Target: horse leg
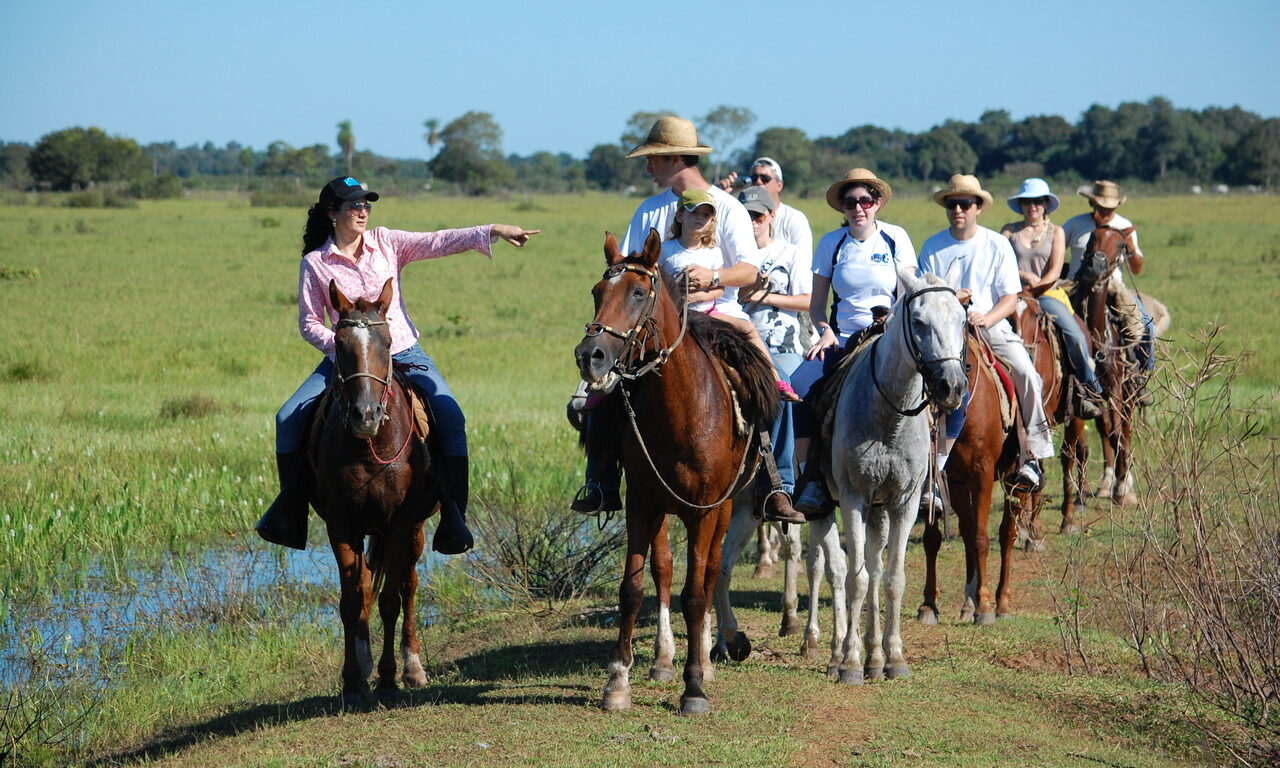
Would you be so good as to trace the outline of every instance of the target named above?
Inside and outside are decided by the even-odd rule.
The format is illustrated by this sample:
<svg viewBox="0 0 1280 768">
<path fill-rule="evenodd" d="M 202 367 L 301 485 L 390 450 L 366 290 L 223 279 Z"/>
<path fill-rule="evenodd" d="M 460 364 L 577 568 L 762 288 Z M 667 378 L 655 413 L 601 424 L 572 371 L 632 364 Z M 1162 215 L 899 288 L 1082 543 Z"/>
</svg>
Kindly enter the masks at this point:
<svg viewBox="0 0 1280 768">
<path fill-rule="evenodd" d="M 922 541 L 925 553 L 925 572 L 922 602 L 917 611 L 917 622 L 928 625 L 937 625 L 939 620 L 937 573 L 937 556 L 942 540 L 942 534 L 939 521 L 936 517 L 932 522 L 926 521 L 923 532 Z"/>
<path fill-rule="evenodd" d="M 1084 490 L 1083 486 L 1084 470 L 1087 457 L 1087 448 L 1084 431 L 1084 420 L 1075 417 L 1067 419 L 1060 456 L 1063 479 L 1062 518 L 1059 534 L 1071 534 L 1080 532 L 1080 527 L 1076 520 L 1076 505 L 1083 507 Z"/>
<path fill-rule="evenodd" d="M 990 590 L 986 567 L 990 543 L 988 534 L 990 509 L 993 486 L 992 474 L 989 469 L 978 478 L 979 485 L 969 538 L 973 545 L 967 549 L 967 554 L 971 553 L 972 563 L 968 569 L 972 585 L 969 591 L 969 596 L 972 601 L 973 622 L 980 625 L 990 625 L 995 623 L 994 603 Z"/>
<path fill-rule="evenodd" d="M 885 505 L 872 505 L 867 511 L 864 562 L 867 573 L 867 589 L 863 644 L 866 649 L 867 657 L 864 667 L 864 678 L 871 680 L 884 680 L 885 655 L 882 640 L 882 627 L 880 613 L 880 593 L 883 570 L 883 553 L 888 535 Z"/>
<path fill-rule="evenodd" d="M 730 602 L 729 593 L 733 569 L 753 531 L 757 530 L 749 499 L 741 503 L 735 500 L 730 524 L 721 547 L 721 564 L 715 590 L 714 604 L 718 628 L 715 643 L 710 652 L 710 658 L 718 663 L 732 658 L 736 661 L 742 661 L 750 654 L 750 644 L 744 633 L 739 632 L 737 619 Z M 674 669 L 670 678 L 674 680 Z"/>
<path fill-rule="evenodd" d="M 401 640 L 402 680 L 407 687 L 414 688 L 423 686 L 427 683 L 426 674 L 421 661 L 421 651 L 417 630 L 415 605 L 417 588 L 419 582 L 416 566 L 424 549 L 425 539 L 423 523 L 419 523 L 413 528 L 409 548 L 409 555 L 400 584 L 403 610 L 403 623 Z"/>
<path fill-rule="evenodd" d="M 665 519 L 658 514 L 644 515 L 637 511 L 627 515 L 627 529 L 628 539 L 623 576 L 619 590 L 619 636 L 615 647 L 611 650 L 607 681 L 603 693 L 601 706 L 606 712 L 630 709 L 630 687 L 629 676 L 633 661 L 632 637 L 643 598 L 643 579 L 646 554 L 657 531 L 664 528 Z"/>
<path fill-rule="evenodd" d="M 884 671 L 885 677 L 889 679 L 905 678 L 910 676 L 909 667 L 905 658 L 901 634 L 901 612 L 906 583 L 905 555 L 911 528 L 919 506 L 919 491 L 912 493 L 905 506 L 890 515 L 887 548 L 888 561 L 885 573 L 885 604 L 883 646 L 886 659 Z"/>
<path fill-rule="evenodd" d="M 783 563 L 784 580 L 782 601 L 783 615 L 779 633 L 780 637 L 796 634 L 801 628 L 801 622 L 798 613 L 798 570 L 802 552 L 800 526 L 788 524 L 781 540 L 780 556 Z"/>
<path fill-rule="evenodd" d="M 401 611 L 406 553 L 402 544 L 404 533 L 393 531 L 384 540 L 381 566 L 384 577 L 382 588 L 377 597 L 380 617 L 383 625 L 382 648 L 377 665 L 378 679 L 376 691 L 380 697 L 394 694 L 398 689 L 396 681 L 397 667 L 395 649 L 396 630 Z"/>
<path fill-rule="evenodd" d="M 1125 408 L 1118 416 L 1117 452 L 1116 465 L 1116 482 L 1112 496 L 1113 502 L 1122 506 L 1131 506 L 1137 504 L 1137 497 L 1133 490 L 1133 481 L 1131 461 L 1131 444 L 1134 401 L 1138 392 L 1125 399 Z"/>
<path fill-rule="evenodd" d="M 330 529 L 330 542 L 338 568 L 341 591 L 339 610 L 344 632 L 344 660 L 342 668 L 342 701 L 344 706 L 360 705 L 366 703 L 369 692 L 368 680 L 373 666 L 369 645 L 367 592 L 369 588 L 368 571 L 364 561 L 362 536 L 345 537 Z"/>
<path fill-rule="evenodd" d="M 658 623 L 655 639 L 654 661 L 648 673 L 649 679 L 662 683 L 674 681 L 674 655 L 675 649 L 670 610 L 671 583 L 673 570 L 673 561 L 671 553 L 665 514 L 660 525 L 651 542 L 651 572 L 656 588 L 658 607 Z"/>
<path fill-rule="evenodd" d="M 808 584 L 808 619 L 801 651 L 805 658 L 816 659 L 818 654 L 818 641 L 820 637 L 820 624 L 818 615 L 820 607 L 820 586 L 822 577 L 825 571 L 825 547 L 822 542 L 824 537 L 835 530 L 833 515 L 807 523 L 809 538 L 809 548 L 806 558 L 806 568 Z M 839 662 L 834 657 L 834 648 L 832 665 Z M 833 666 L 827 672 L 832 672 Z"/>
<path fill-rule="evenodd" d="M 774 566 L 777 560 L 777 548 L 774 538 L 777 529 L 772 524 L 757 520 L 755 528 L 757 543 L 757 563 L 752 577 L 756 579 L 771 579 L 774 575 Z"/>
<path fill-rule="evenodd" d="M 1108 414 L 1114 414 L 1116 410 L 1116 402 L 1114 397 L 1107 413 L 1096 421 L 1103 452 L 1104 471 L 1097 490 L 1093 495 L 1098 498 L 1110 499 L 1115 482 L 1115 440 L 1113 432 L 1114 419 Z"/>
<path fill-rule="evenodd" d="M 848 569 L 845 580 L 849 606 L 842 657 L 838 666 L 839 682 L 858 686 L 863 683 L 863 645 L 862 636 L 858 626 L 868 586 L 868 575 L 864 560 L 865 554 L 866 527 L 860 498 L 842 497 L 839 505 L 843 515 L 848 563 Z"/>
<path fill-rule="evenodd" d="M 826 566 L 825 573 L 832 595 L 833 629 L 830 647 L 830 657 L 827 670 L 827 676 L 838 680 L 840 658 L 843 656 L 843 649 L 849 626 L 847 577 L 849 565 L 843 548 L 833 514 L 827 518 L 830 522 L 830 526 L 822 535 L 819 545 L 824 552 Z M 813 592 L 816 603 L 819 585 L 815 582 Z"/>
<path fill-rule="evenodd" d="M 732 512 L 724 503 L 718 508 L 701 515 L 687 514 L 683 516 L 688 534 L 687 569 L 685 586 L 682 591 L 682 609 L 686 623 L 689 646 L 684 673 L 685 689 L 681 697 L 680 715 L 698 715 L 710 713 L 710 706 L 702 687 L 705 673 L 704 664 L 707 613 L 720 563 L 720 548 L 715 544 L 722 542 Z"/>
<path fill-rule="evenodd" d="M 1027 506 L 1033 503 L 1033 494 L 1015 490 L 1006 482 L 1002 519 L 999 531 L 1000 557 L 1000 574 L 996 592 L 996 617 L 1000 619 L 1013 618 L 1013 609 L 1011 591 L 1011 577 L 1012 555 L 1015 546 L 1020 517 L 1026 512 Z"/>
</svg>

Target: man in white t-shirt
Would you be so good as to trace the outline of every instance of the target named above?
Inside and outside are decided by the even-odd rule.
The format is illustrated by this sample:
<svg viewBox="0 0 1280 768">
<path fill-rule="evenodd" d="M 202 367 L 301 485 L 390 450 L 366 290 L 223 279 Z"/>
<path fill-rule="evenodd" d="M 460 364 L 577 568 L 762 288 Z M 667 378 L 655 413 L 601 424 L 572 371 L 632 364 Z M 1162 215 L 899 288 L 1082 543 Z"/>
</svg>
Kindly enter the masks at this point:
<svg viewBox="0 0 1280 768">
<path fill-rule="evenodd" d="M 946 209 L 950 226 L 929 238 L 922 247 L 919 256 L 919 272 L 945 276 L 957 264 L 960 276 L 955 287 L 962 301 L 969 300 L 968 317 L 970 325 L 985 329 L 993 352 L 1009 368 L 1013 378 L 1027 437 L 1027 445 L 1023 446 L 1024 461 L 1015 476 L 1020 483 L 1038 489 L 1044 482 L 1039 460 L 1053 457 L 1054 451 L 1041 398 L 1042 381 L 1020 339 L 1006 320 L 1014 312 L 1021 287 L 1016 258 L 1008 239 L 992 230 L 978 225 L 978 216 L 993 200 L 973 175 L 957 174 L 951 178 L 947 188 L 936 193 L 933 200 Z M 948 419 L 946 445 L 937 460 L 942 466 L 964 422 L 962 415 Z"/>
<path fill-rule="evenodd" d="M 1128 198 L 1121 196 L 1118 184 L 1106 180 L 1094 181 L 1092 189 L 1082 189 L 1077 193 L 1090 201 L 1092 212 L 1078 215 L 1063 223 L 1064 236 L 1071 255 L 1069 277 L 1074 279 L 1083 259 L 1083 253 L 1095 228 L 1106 227 L 1122 230 L 1134 226 L 1131 221 L 1117 213 L 1117 209 Z M 1153 323 L 1140 298 L 1124 284 L 1121 266 L 1117 266 L 1108 285 L 1109 300 L 1123 319 L 1122 333 L 1126 344 L 1136 344 L 1139 367 L 1148 374 L 1155 368 Z M 1135 249 L 1127 256 L 1127 266 L 1134 275 L 1141 274 L 1145 259 L 1138 242 L 1138 234 L 1136 229 L 1129 239 Z M 1145 379 L 1136 401 L 1141 405 L 1151 405 L 1151 399 L 1145 388 Z"/>
<path fill-rule="evenodd" d="M 700 157 L 711 152 L 713 148 L 699 144 L 694 123 L 676 116 L 664 116 L 655 122 L 644 142 L 632 150 L 626 158 L 645 158 L 645 171 L 663 191 L 643 201 L 635 212 L 621 245 L 622 253 L 628 254 L 641 249 L 652 228 L 665 240 L 670 237 L 680 194 L 689 189 L 702 190 L 712 194 L 716 208 L 716 241 L 724 256 L 725 267 L 716 270 L 694 264 L 685 269 L 690 293 L 722 287 L 728 289 L 755 284 L 759 278 L 762 258 L 757 248 L 749 214 L 738 200 L 704 178 L 698 165 Z M 621 500 L 618 491 L 620 476 L 616 469 L 616 459 L 588 454 L 587 483 L 576 495 L 571 508 L 579 512 L 594 513 L 621 509 Z M 766 499 L 764 514 L 768 519 L 797 523 L 807 521 L 792 508 L 788 493 L 779 486 Z M 770 475 L 777 477 L 776 468 Z"/>
</svg>

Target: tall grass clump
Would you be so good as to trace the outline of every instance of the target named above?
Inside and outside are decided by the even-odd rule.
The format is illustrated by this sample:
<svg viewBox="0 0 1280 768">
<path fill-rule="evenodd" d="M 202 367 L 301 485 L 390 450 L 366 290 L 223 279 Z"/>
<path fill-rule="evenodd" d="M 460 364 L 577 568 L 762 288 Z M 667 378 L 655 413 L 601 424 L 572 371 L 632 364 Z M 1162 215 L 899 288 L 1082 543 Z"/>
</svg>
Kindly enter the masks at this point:
<svg viewBox="0 0 1280 768">
<path fill-rule="evenodd" d="M 1216 713 L 1212 723 L 1189 715 L 1214 749 L 1241 765 L 1280 765 L 1280 554 L 1280 497 L 1274 441 L 1267 439 L 1259 419 L 1265 409 L 1233 403 L 1232 384 L 1238 378 L 1242 357 L 1224 352 L 1218 328 L 1196 334 L 1173 365 L 1166 366 L 1162 409 L 1153 424 L 1141 427 L 1142 449 L 1137 453 L 1149 485 L 1135 514 L 1117 516 L 1109 566 L 1103 569 L 1101 597 L 1113 610 L 1118 629 L 1127 636 L 1148 677 L 1181 684 Z M 1222 719 L 1237 726 L 1223 732 Z"/>
</svg>

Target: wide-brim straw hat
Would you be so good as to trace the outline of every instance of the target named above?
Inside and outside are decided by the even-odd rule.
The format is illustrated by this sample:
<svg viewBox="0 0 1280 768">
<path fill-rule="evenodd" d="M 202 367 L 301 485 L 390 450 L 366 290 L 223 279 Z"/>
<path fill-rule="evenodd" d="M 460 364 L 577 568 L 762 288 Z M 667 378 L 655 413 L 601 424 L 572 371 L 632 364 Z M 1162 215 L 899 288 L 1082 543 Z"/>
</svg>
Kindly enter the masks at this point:
<svg viewBox="0 0 1280 768">
<path fill-rule="evenodd" d="M 1092 188 L 1084 187 L 1077 191 L 1079 195 L 1088 199 L 1093 203 L 1104 208 L 1117 208 L 1127 200 L 1126 196 L 1121 196 L 1118 184 L 1105 180 L 1094 181 Z"/>
<path fill-rule="evenodd" d="M 699 144 L 696 129 L 692 122 L 675 116 L 665 116 L 658 119 L 652 127 L 644 143 L 634 148 L 625 158 L 633 158 L 654 155 L 706 155 L 713 151 L 711 147 Z"/>
<path fill-rule="evenodd" d="M 983 209 L 991 206 L 993 202 L 993 196 L 982 188 L 979 181 L 975 176 L 967 174 L 954 174 L 949 180 L 947 188 L 935 192 L 933 196 L 934 202 L 941 206 L 945 207 L 945 198 L 958 195 L 971 195 L 977 197 L 983 201 Z"/>
<path fill-rule="evenodd" d="M 854 168 L 849 171 L 839 180 L 829 186 L 826 195 L 826 199 L 830 207 L 843 215 L 844 210 L 841 204 L 841 198 L 848 187 L 857 184 L 877 191 L 882 205 L 891 200 L 892 194 L 891 187 L 869 170 L 864 168 Z"/>
<path fill-rule="evenodd" d="M 1020 200 L 1025 199 L 1033 199 L 1046 198 L 1048 202 L 1045 208 L 1044 215 L 1048 215 L 1054 212 L 1060 205 L 1058 197 L 1052 193 L 1048 184 L 1043 178 L 1029 178 L 1024 180 L 1019 193 L 1006 199 L 1009 206 L 1016 214 L 1021 214 Z"/>
</svg>

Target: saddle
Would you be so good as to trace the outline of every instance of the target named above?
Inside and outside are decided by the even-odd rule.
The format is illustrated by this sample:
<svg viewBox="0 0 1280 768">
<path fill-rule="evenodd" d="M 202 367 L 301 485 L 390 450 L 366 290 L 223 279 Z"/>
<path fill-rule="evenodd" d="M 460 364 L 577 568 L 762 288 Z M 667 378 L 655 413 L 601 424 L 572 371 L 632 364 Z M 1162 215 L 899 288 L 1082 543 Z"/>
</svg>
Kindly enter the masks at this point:
<svg viewBox="0 0 1280 768">
<path fill-rule="evenodd" d="M 979 360 L 979 364 L 975 367 L 981 370 L 995 388 L 999 397 L 1002 429 L 1007 433 L 1014 425 L 1017 412 L 1016 405 L 1017 399 L 1011 376 L 1005 367 L 994 354 L 990 347 L 978 334 L 974 326 L 967 326 L 966 342 L 971 354 Z M 972 392 L 976 383 L 973 379 L 978 373 L 971 371 L 969 385 Z"/>
<path fill-rule="evenodd" d="M 842 359 L 821 384 L 821 390 L 814 399 L 813 407 L 818 423 L 819 433 L 828 446 L 834 433 L 834 421 L 836 406 L 843 388 L 851 370 L 859 359 L 867 353 L 872 343 L 885 332 L 887 315 L 879 315 L 873 322 L 852 339 L 852 350 Z"/>
</svg>

